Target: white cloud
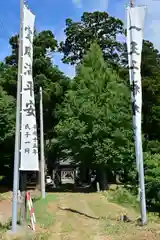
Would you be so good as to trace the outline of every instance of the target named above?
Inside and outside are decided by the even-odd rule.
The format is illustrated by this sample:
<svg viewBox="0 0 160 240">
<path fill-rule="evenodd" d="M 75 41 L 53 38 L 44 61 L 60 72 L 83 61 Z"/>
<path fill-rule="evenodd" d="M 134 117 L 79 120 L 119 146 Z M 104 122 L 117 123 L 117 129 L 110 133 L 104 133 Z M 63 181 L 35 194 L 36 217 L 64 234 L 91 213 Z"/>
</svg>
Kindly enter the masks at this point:
<svg viewBox="0 0 160 240">
<path fill-rule="evenodd" d="M 109 0 L 72 0 L 73 4 L 78 8 L 82 8 L 86 11 L 103 11 L 107 10 L 108 6 Z"/>
<path fill-rule="evenodd" d="M 78 8 L 82 8 L 82 0 L 72 0 L 73 4 Z"/>
<path fill-rule="evenodd" d="M 109 0 L 99 0 L 99 4 L 101 9 L 106 10 L 107 10 L 109 2 Z"/>
<path fill-rule="evenodd" d="M 108 6 L 109 2 L 109 0 L 84 0 L 82 1 L 86 2 L 86 6 L 88 1 L 88 10 L 91 11 L 107 11 Z"/>
</svg>

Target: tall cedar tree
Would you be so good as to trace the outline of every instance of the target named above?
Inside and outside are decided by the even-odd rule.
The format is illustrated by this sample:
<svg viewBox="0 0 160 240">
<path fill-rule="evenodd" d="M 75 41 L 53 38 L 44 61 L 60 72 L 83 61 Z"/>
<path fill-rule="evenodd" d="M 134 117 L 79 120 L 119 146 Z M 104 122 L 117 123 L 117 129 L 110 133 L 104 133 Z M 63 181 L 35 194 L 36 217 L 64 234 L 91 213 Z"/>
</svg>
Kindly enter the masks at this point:
<svg viewBox="0 0 160 240">
<path fill-rule="evenodd" d="M 62 108 L 60 108 L 60 121 L 56 128 L 57 134 L 59 138 L 59 144 L 62 150 L 67 150 L 76 162 L 82 163 L 86 166 L 95 168 L 103 172 L 103 182 L 102 187 L 106 186 L 106 171 L 115 175 L 124 173 L 128 168 L 131 170 L 134 162 L 133 157 L 132 128 L 130 101 L 130 94 L 129 90 L 122 82 L 113 70 L 106 65 L 100 48 L 95 42 L 77 69 L 77 74 L 72 84 L 72 89 L 68 91 L 67 95 Z"/>
</svg>

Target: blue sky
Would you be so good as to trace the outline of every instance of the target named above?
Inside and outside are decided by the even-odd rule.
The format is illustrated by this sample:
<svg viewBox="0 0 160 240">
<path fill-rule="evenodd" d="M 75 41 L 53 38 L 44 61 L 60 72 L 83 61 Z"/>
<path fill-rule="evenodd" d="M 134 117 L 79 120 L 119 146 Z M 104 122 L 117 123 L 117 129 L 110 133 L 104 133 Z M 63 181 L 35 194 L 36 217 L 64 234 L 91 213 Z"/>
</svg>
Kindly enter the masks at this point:
<svg viewBox="0 0 160 240">
<path fill-rule="evenodd" d="M 28 0 L 27 2 L 29 6 L 32 11 L 36 16 L 36 27 L 38 31 L 49 29 L 53 31 L 55 35 L 58 40 L 64 40 L 65 38 L 64 32 L 65 24 L 65 19 L 69 17 L 75 20 L 79 20 L 81 16 L 84 11 L 93 11 L 97 10 L 102 11 L 107 11 L 110 15 L 121 18 L 125 23 L 125 7 L 129 1 L 127 0 Z M 9 37 L 19 32 L 19 0 L 1 0 L 0 15 L 0 60 L 3 60 L 6 55 L 10 53 L 10 48 L 8 43 Z M 160 11 L 159 13 L 160 5 L 160 0 L 135 0 L 135 4 L 145 4 L 147 7 L 147 12 L 145 26 L 145 33 L 144 35 L 145 39 L 148 39 L 154 43 L 156 47 L 160 50 Z M 74 76 L 74 67 L 61 63 L 61 58 L 60 54 L 54 54 L 54 63 L 59 66 L 60 70 L 64 72 L 71 77 Z"/>
</svg>

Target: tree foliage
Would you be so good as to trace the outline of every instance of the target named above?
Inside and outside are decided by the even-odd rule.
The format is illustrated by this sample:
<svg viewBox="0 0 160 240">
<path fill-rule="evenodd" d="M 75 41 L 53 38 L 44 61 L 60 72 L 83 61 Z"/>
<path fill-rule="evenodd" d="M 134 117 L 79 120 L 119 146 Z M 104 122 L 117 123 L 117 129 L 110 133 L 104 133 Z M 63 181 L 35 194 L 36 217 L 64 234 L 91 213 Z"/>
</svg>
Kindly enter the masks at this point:
<svg viewBox="0 0 160 240">
<path fill-rule="evenodd" d="M 14 97 L 8 96 L 3 90 L 1 86 L 0 89 L 0 144 L 1 144 L 7 139 L 12 136 L 15 128 L 14 127 L 15 119 L 15 115 L 13 110 L 15 106 L 15 102 L 13 98 Z"/>
<path fill-rule="evenodd" d="M 147 202 L 149 209 L 150 207 L 152 211 L 159 211 L 160 207 L 160 190 L 159 192 L 160 186 L 160 154 L 152 154 L 149 152 L 145 154 L 145 169 L 146 193 Z"/>
<path fill-rule="evenodd" d="M 160 133 L 158 129 L 160 128 L 159 122 L 160 96 L 159 98 L 160 92 L 160 54 L 158 50 L 154 48 L 154 44 L 150 42 L 145 40 L 143 41 L 142 58 L 141 65 L 142 87 L 143 109 L 143 132 L 147 140 L 159 140 Z M 123 68 L 120 69 L 120 74 L 129 84 L 128 77 L 129 79 L 128 72 L 128 62 L 127 47 L 125 43 L 123 46 L 123 50 L 120 57 Z"/>
<path fill-rule="evenodd" d="M 123 24 L 117 21 L 119 19 L 110 18 L 108 14 L 95 12 L 96 13 L 84 13 L 80 22 L 74 22 L 70 19 L 67 19 L 65 33 L 66 31 L 66 41 L 61 43 L 61 50 L 64 54 L 63 62 L 74 64 L 83 60 L 83 57 L 93 41 L 97 41 L 102 51 L 104 58 L 107 63 L 118 63 L 117 72 L 121 79 L 121 83 L 125 84 L 129 91 L 128 61 L 126 44 L 117 44 L 116 37 L 119 33 L 123 34 Z M 144 138 L 144 151 L 149 154 L 145 162 L 146 177 L 147 185 L 147 197 L 149 202 L 154 202 L 159 201 L 157 195 L 152 198 L 151 195 L 153 195 L 158 185 L 155 179 L 155 171 L 158 180 L 159 169 L 157 164 L 157 170 L 154 161 L 157 162 L 160 142 L 159 122 L 160 116 L 159 117 L 160 103 L 160 84 L 159 80 L 160 66 L 160 55 L 158 50 L 154 48 L 154 44 L 145 40 L 143 42 L 141 71 L 142 79 L 143 113 L 143 122 L 142 122 Z M 86 99 L 83 90 L 81 93 L 82 98 L 78 106 L 77 93 L 81 89 L 79 75 L 77 75 L 72 86 L 72 90 L 67 94 L 67 102 L 64 107 L 66 114 L 62 113 L 63 131 L 64 129 L 63 135 L 60 129 L 59 130 L 63 136 L 60 142 L 64 144 L 64 138 L 68 139 L 67 147 L 69 148 L 71 138 L 73 143 L 72 151 L 75 152 L 75 158 L 77 158 L 83 154 L 87 156 L 84 150 L 80 147 L 84 145 L 77 139 L 78 129 L 81 129 L 83 137 L 86 127 L 84 121 L 77 119 L 79 115 L 79 110 L 81 113 L 81 105 L 85 107 L 85 111 L 89 109 L 88 105 L 91 106 L 90 115 L 92 110 L 93 116 L 97 116 L 97 112 L 90 103 L 86 106 Z M 102 162 L 105 163 L 104 159 L 108 158 L 108 153 L 103 147 L 100 143 L 97 148 L 94 146 L 95 151 L 98 150 L 94 155 L 90 147 L 86 152 L 91 156 L 97 157 L 99 155 Z M 125 169 L 132 182 L 135 178 L 135 172 L 132 167 L 132 163 L 129 161 L 124 163 Z M 85 82 L 86 76 L 93 76 L 92 74 L 87 72 L 80 73 Z M 110 20 L 111 26 L 115 26 L 114 30 L 108 26 L 109 18 Z M 87 146 L 91 144 L 85 134 Z M 91 81 L 88 77 L 87 88 Z M 65 124 L 71 130 L 66 131 Z M 110 152 L 111 160 L 111 164 L 113 160 L 113 156 Z M 89 101 L 89 93 L 87 94 L 87 101 Z M 116 45 L 112 44 L 113 38 Z M 99 112 L 102 109 L 98 105 Z M 111 145 L 111 151 L 115 148 Z M 118 165 L 119 161 L 116 162 L 116 168 Z M 103 133 L 101 137 L 105 140 Z M 125 152 L 121 151 L 123 157 Z M 101 76 L 98 70 L 97 71 L 98 75 Z M 74 112 L 77 107 L 77 111 L 75 114 Z M 100 21 L 97 19 L 100 15 Z M 80 157 L 80 159 L 85 159 L 84 157 Z M 112 54 L 114 53 L 119 53 L 116 55 Z M 79 86 L 78 90 L 75 86 Z M 68 121 L 66 118 L 68 113 Z M 76 142 L 72 140 L 76 138 Z M 98 125 L 94 124 L 95 128 Z M 94 141 L 91 141 L 93 146 Z M 64 125 L 64 118 L 66 122 Z M 130 135 L 130 142 L 132 138 Z M 113 51 L 113 45 L 115 46 Z M 89 156 L 88 159 L 92 159 Z"/>
<path fill-rule="evenodd" d="M 96 12 L 90 13 L 84 12 L 79 22 L 75 22 L 70 18 L 66 20 L 66 40 L 58 44 L 53 33 L 49 30 L 40 32 L 35 31 L 34 37 L 33 70 L 37 115 L 37 121 L 39 127 L 39 87 L 43 87 L 44 113 L 44 132 L 47 145 L 45 148 L 47 156 L 53 161 L 66 156 L 86 167 L 99 169 L 115 175 L 118 174 L 122 176 L 124 182 L 131 180 L 134 184 L 136 178 L 136 174 L 134 148 L 132 132 L 132 118 L 130 98 L 130 88 L 129 84 L 127 50 L 126 45 L 116 40 L 119 34 L 124 36 L 124 27 L 121 20 L 108 15 L 106 12 Z M 160 136 L 160 53 L 151 42 L 143 40 L 142 62 L 141 67 L 143 98 L 143 130 L 144 140 L 143 147 L 145 154 L 145 174 L 147 201 L 148 205 L 159 207 L 159 200 L 160 196 L 158 192 L 160 175 L 159 164 Z M 18 53 L 18 35 L 11 37 L 9 42 L 11 47 L 11 55 L 6 57 L 4 61 L 0 63 L 0 149 L 2 149 L 0 153 L 1 162 L 0 166 L 11 165 L 13 159 L 14 147 L 16 91 L 17 87 Z M 56 51 L 63 53 L 63 62 L 70 64 L 77 64 L 77 68 L 76 76 L 72 81 L 53 64 L 52 60 Z M 114 70 L 116 65 L 116 73 Z"/>
<path fill-rule="evenodd" d="M 6 94 L 6 93 L 2 88 L 0 85 L 0 146 L 1 152 L 0 150 L 0 155 L 1 163 L 0 161 L 1 170 L 1 172 L 4 166 L 8 166 L 12 163 L 11 159 L 13 155 L 11 151 L 10 153 L 10 147 L 14 145 L 11 144 L 14 144 L 13 141 L 12 141 L 15 129 L 15 110 L 14 112 L 15 106 L 15 102 L 13 97 Z"/>
<path fill-rule="evenodd" d="M 55 111 L 57 104 L 62 102 L 65 92 L 68 88 L 69 84 L 69 79 L 55 66 L 53 66 L 52 57 L 57 48 L 57 42 L 52 32 L 50 31 L 43 31 L 38 34 L 35 30 L 33 49 L 33 74 L 35 95 L 36 101 L 37 117 L 38 127 L 39 125 L 39 91 L 40 85 L 43 89 L 44 119 L 44 129 L 45 139 L 52 139 L 54 136 L 54 127 L 57 122 L 56 117 Z M 8 107 L 8 111 L 6 110 L 0 117 L 6 116 L 2 120 L 5 127 L 3 127 L 4 135 L 1 132 L 0 140 L 5 138 L 3 137 L 8 134 L 7 129 L 10 129 L 12 136 L 12 149 L 8 149 L 13 156 L 14 149 L 14 140 L 15 118 L 13 121 L 9 120 L 12 115 L 10 111 L 15 115 L 15 104 L 11 106 L 11 102 L 15 103 L 16 96 L 17 92 L 17 82 L 18 60 L 18 36 L 12 36 L 9 42 L 12 50 L 11 55 L 6 57 L 3 63 L 0 64 L 0 84 L 6 93 L 2 95 L 0 104 L 0 108 L 4 109 L 5 106 Z M 12 159 L 13 161 L 13 157 L 9 157 Z M 5 123 L 8 121 L 8 124 Z"/>
<path fill-rule="evenodd" d="M 96 12 L 91 13 L 84 12 L 81 18 L 81 22 L 75 22 L 71 19 L 66 19 L 66 27 L 65 31 L 66 35 L 66 41 L 60 43 L 60 50 L 64 53 L 63 62 L 68 63 L 74 64 L 80 61 L 83 57 L 86 52 L 90 47 L 91 43 L 95 41 L 99 44 L 102 50 L 104 59 L 109 61 L 114 64 L 119 61 L 119 57 L 118 52 L 121 48 L 121 43 L 117 41 L 117 35 L 123 33 L 123 24 L 121 20 L 110 16 L 105 12 Z"/>
<path fill-rule="evenodd" d="M 40 85 L 43 89 L 44 101 L 44 117 L 45 135 L 47 139 L 53 137 L 54 125 L 56 124 L 55 109 L 57 104 L 63 101 L 63 97 L 64 93 L 68 88 L 69 80 L 57 67 L 53 66 L 52 59 L 51 60 L 52 55 L 56 50 L 57 46 L 57 42 L 52 32 L 48 30 L 49 31 L 43 31 L 38 34 L 35 30 L 34 42 L 33 47 L 34 45 L 33 54 L 33 70 L 34 84 L 35 94 L 37 106 L 37 121 L 39 118 L 39 91 Z M 16 97 L 17 68 L 18 62 L 18 36 L 15 36 L 10 39 L 10 43 L 12 48 L 12 55 L 5 58 L 5 64 L 2 64 L 2 69 L 1 73 L 3 81 L 1 83 L 3 86 L 5 91 L 10 95 Z"/>
<path fill-rule="evenodd" d="M 160 55 L 157 49 L 155 49 L 152 43 L 148 41 L 144 41 L 143 47 L 142 58 L 142 85 L 143 93 L 142 91 L 143 97 L 143 130 L 145 135 L 148 140 L 160 140 L 160 130 L 159 132 L 160 125 L 159 121 L 160 117 L 160 68 Z"/>
<path fill-rule="evenodd" d="M 76 76 L 72 84 L 72 88 L 68 92 L 63 106 L 60 110 L 60 119 L 59 123 L 56 127 L 58 137 L 61 148 L 70 150 L 70 153 L 76 161 L 81 162 L 88 166 L 105 167 L 116 173 L 123 172 L 125 163 L 130 161 L 133 157 L 132 132 L 130 102 L 130 95 L 129 90 L 121 81 L 114 71 L 108 67 L 104 60 L 100 49 L 98 45 L 94 43 L 87 54 L 82 61 L 82 64 L 78 67 Z"/>
</svg>

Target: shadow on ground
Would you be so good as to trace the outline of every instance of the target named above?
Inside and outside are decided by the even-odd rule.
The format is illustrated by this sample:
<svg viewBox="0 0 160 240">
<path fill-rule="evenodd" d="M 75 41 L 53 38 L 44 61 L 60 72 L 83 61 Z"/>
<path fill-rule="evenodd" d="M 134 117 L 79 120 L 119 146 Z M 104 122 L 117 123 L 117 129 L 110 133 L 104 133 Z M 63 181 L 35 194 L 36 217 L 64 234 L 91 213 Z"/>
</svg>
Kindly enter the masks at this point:
<svg viewBox="0 0 160 240">
<path fill-rule="evenodd" d="M 91 216 L 82 212 L 80 212 L 74 209 L 68 208 L 63 208 L 59 207 L 60 210 L 66 211 L 81 215 L 91 219 L 98 220 L 101 218 Z"/>
<path fill-rule="evenodd" d="M 8 178 L 10 177 L 5 176 L 1 179 L 0 180 L 0 193 L 4 193 L 8 192 L 12 190 L 12 179 Z"/>
<path fill-rule="evenodd" d="M 65 192 L 80 193 L 89 193 L 96 192 L 94 188 L 91 186 L 90 185 L 76 186 L 72 184 L 64 184 L 56 188 L 52 187 L 46 187 L 46 192 Z"/>
</svg>

